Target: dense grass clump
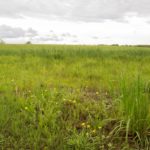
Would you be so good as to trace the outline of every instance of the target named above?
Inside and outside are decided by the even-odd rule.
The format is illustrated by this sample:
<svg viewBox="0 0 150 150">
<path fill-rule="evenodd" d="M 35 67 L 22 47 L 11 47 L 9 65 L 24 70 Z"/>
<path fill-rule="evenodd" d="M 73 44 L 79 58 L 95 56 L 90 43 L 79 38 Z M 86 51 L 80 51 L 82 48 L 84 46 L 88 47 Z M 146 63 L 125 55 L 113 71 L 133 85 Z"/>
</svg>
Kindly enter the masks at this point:
<svg viewBox="0 0 150 150">
<path fill-rule="evenodd" d="M 0 45 L 0 134 L 0 149 L 28 149 L 67 150 L 71 149 L 78 150 L 104 150 L 129 149 L 133 150 L 140 149 L 149 149 L 150 147 L 150 83 L 150 48 L 144 47 L 106 46 L 83 46 L 49 45 Z"/>
</svg>

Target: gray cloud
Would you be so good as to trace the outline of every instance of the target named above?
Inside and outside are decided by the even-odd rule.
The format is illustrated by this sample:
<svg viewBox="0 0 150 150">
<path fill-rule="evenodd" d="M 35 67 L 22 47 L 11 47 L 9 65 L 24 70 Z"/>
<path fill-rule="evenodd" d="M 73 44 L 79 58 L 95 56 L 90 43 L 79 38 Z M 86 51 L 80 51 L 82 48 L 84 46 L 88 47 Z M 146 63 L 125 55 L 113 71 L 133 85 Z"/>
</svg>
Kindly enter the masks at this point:
<svg viewBox="0 0 150 150">
<path fill-rule="evenodd" d="M 61 42 L 67 40 L 76 40 L 77 36 L 73 34 L 67 33 L 69 32 L 63 33 L 55 33 L 52 29 L 48 35 L 43 35 L 43 36 L 38 34 L 37 31 L 31 28 L 30 28 L 26 30 L 23 29 L 19 27 L 13 27 L 6 25 L 0 25 L 0 39 L 3 38 L 1 39 L 9 38 L 7 39 L 20 38 L 27 38 L 34 41 L 41 42 L 39 41 L 47 42 L 51 41 L 52 42 Z"/>
<path fill-rule="evenodd" d="M 96 40 L 100 38 L 96 36 L 92 36 L 92 39 Z"/>
<path fill-rule="evenodd" d="M 40 36 L 35 38 L 34 40 L 38 41 L 39 42 L 50 42 L 48 41 L 58 42 L 63 41 L 63 39 L 57 35 L 53 35 L 49 36 Z"/>
<path fill-rule="evenodd" d="M 77 38 L 77 36 L 69 33 L 63 33 L 59 36 L 62 36 L 64 38 Z"/>
<path fill-rule="evenodd" d="M 91 38 L 94 40 L 98 40 L 98 39 L 110 39 L 111 37 L 110 36 L 100 36 L 98 37 L 98 36 L 92 36 Z M 113 37 L 112 38 L 113 38 Z"/>
<path fill-rule="evenodd" d="M 30 37 L 34 37 L 38 35 L 37 31 L 31 28 L 30 28 L 26 31 L 25 32 L 26 36 Z"/>
<path fill-rule="evenodd" d="M 27 30 L 25 30 L 19 27 L 13 27 L 5 25 L 0 25 L 0 38 L 13 38 L 28 37 L 33 37 L 37 35 L 37 31 L 36 31 L 31 28 L 30 28 Z"/>
<path fill-rule="evenodd" d="M 35 38 L 36 41 L 40 41 L 43 42 L 41 41 L 46 42 L 52 41 L 55 42 L 61 42 L 67 40 L 73 40 L 73 41 L 77 39 L 77 36 L 69 33 L 56 34 L 53 30 L 51 30 L 49 35 L 41 36 L 39 36 Z"/>
<path fill-rule="evenodd" d="M 50 19 L 56 18 L 68 20 L 79 21 L 99 21 L 105 19 L 118 20 L 122 18 L 127 14 L 129 13 L 133 13 L 142 16 L 150 16 L 150 1 L 148 0 L 77 0 L 43 0 L 10 0 L 0 0 L 0 16 L 7 17 L 23 17 L 21 16 L 40 17 Z"/>
</svg>

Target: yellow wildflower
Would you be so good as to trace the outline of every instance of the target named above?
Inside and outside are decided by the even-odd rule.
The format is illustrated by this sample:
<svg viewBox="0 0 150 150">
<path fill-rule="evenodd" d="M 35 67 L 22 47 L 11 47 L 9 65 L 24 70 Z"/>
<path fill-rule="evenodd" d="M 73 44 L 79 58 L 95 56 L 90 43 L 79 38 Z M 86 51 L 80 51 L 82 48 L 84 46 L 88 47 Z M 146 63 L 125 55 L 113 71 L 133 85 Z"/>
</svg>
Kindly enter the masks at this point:
<svg viewBox="0 0 150 150">
<path fill-rule="evenodd" d="M 25 107 L 25 110 L 28 110 L 28 107 Z"/>
<path fill-rule="evenodd" d="M 96 94 L 97 95 L 100 93 L 97 91 Z"/>
<path fill-rule="evenodd" d="M 76 101 L 75 100 L 72 101 L 75 105 Z"/>
<path fill-rule="evenodd" d="M 110 143 L 109 142 L 108 147 L 112 147 L 112 143 Z"/>
<path fill-rule="evenodd" d="M 93 132 L 92 133 L 96 134 L 94 133 L 96 133 L 96 129 L 95 129 L 91 131 Z"/>
<path fill-rule="evenodd" d="M 80 126 L 85 127 L 85 123 L 84 122 L 80 124 L 82 125 Z"/>
<path fill-rule="evenodd" d="M 14 82 L 14 79 L 12 79 L 11 82 Z"/>
<path fill-rule="evenodd" d="M 89 133 L 86 133 L 86 136 L 89 136 Z"/>
</svg>

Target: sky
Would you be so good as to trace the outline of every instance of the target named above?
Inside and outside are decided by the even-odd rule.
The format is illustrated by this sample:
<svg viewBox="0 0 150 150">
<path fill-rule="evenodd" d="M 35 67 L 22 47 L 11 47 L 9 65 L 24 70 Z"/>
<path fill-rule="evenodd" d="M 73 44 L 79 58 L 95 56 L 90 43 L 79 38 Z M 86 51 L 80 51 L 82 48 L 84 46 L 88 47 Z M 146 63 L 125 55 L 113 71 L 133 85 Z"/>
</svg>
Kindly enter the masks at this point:
<svg viewBox="0 0 150 150">
<path fill-rule="evenodd" d="M 8 43 L 25 43 L 28 41 L 39 44 L 118 44 L 122 45 L 127 44 L 131 45 L 138 44 L 150 44 L 150 0 L 0 0 L 0 39 Z"/>
</svg>

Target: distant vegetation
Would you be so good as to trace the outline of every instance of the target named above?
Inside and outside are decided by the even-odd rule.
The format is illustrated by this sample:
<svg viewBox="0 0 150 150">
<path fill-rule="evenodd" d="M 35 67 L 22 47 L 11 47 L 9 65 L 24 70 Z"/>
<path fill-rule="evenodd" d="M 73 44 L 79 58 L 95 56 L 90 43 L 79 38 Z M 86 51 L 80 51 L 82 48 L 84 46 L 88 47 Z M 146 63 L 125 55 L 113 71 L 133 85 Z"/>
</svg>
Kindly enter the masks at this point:
<svg viewBox="0 0 150 150">
<path fill-rule="evenodd" d="M 0 149 L 13 149 L 70 150 L 127 150 L 148 149 L 150 146 L 150 73 L 150 48 L 125 46 L 86 46 L 42 45 L 1 45 L 0 48 L 0 112 Z"/>
<path fill-rule="evenodd" d="M 32 44 L 31 41 L 27 41 L 26 44 Z"/>
</svg>

